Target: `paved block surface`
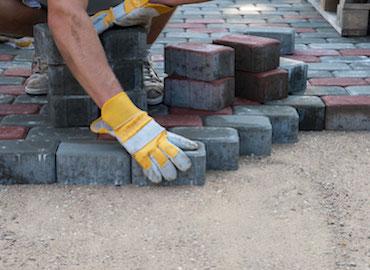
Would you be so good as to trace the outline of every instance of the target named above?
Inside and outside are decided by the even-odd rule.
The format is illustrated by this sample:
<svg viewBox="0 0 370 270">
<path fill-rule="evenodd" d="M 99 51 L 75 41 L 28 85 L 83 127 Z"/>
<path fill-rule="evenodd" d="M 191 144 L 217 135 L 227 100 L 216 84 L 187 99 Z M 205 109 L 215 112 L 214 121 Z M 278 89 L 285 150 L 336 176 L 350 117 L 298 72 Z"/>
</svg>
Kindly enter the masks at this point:
<svg viewBox="0 0 370 270">
<path fill-rule="evenodd" d="M 192 140 L 199 141 L 205 144 L 206 150 L 207 169 L 214 170 L 237 170 L 239 166 L 238 167 L 239 155 L 239 136 L 237 130 L 232 128 L 218 127 L 178 127 L 170 130 L 170 131 L 185 137 Z"/>
<path fill-rule="evenodd" d="M 47 184 L 55 182 L 55 155 L 58 144 L 50 141 L 40 141 L 36 142 L 32 141 L 0 141 L 0 184 Z"/>
<path fill-rule="evenodd" d="M 332 95 L 330 96 L 337 95 L 349 95 L 348 91 L 343 87 L 333 86 L 309 86 L 304 92 L 300 93 L 294 93 L 294 95 L 302 95 L 321 96 Z"/>
<path fill-rule="evenodd" d="M 280 59 L 280 68 L 286 70 L 288 73 L 288 94 L 300 92 L 305 90 L 307 86 L 308 65 L 304 62 L 291 59 L 282 57 Z"/>
<path fill-rule="evenodd" d="M 26 137 L 28 130 L 29 129 L 23 126 L 16 126 L 20 124 L 14 123 L 13 122 L 11 126 L 5 126 L 4 122 L 3 124 L 4 119 L 1 120 L 0 133 L 0 140 L 18 140 L 23 139 Z"/>
<path fill-rule="evenodd" d="M 89 96 L 50 96 L 49 99 L 49 112 L 50 116 L 51 124 L 56 127 L 72 127 L 89 126 L 91 122 L 99 117 L 99 109 L 93 101 Z"/>
<path fill-rule="evenodd" d="M 48 116 L 40 114 L 33 114 L 29 115 L 9 115 L 4 117 L 0 122 L 1 125 L 11 126 L 20 125 L 18 126 L 29 127 L 35 127 L 50 126 L 50 120 Z"/>
<path fill-rule="evenodd" d="M 29 104 L 0 104 L 0 116 L 3 116 L 15 114 L 35 114 L 39 112 L 40 106 L 39 105 Z"/>
<path fill-rule="evenodd" d="M 233 115 L 231 116 L 209 116 L 204 118 L 204 123 L 206 126 L 221 127 L 227 127 L 234 128 L 238 131 L 240 143 L 240 155 L 254 155 L 261 156 L 270 155 L 271 151 L 272 141 L 272 127 L 270 121 L 266 116 Z"/>
<path fill-rule="evenodd" d="M 78 141 L 74 142 L 64 142 L 60 144 L 56 155 L 57 177 L 57 182 L 64 184 L 76 184 L 80 185 L 91 184 L 99 184 L 126 185 L 131 183 L 131 158 L 128 153 L 124 150 L 120 144 L 107 142 L 104 143 L 95 141 Z"/>
<path fill-rule="evenodd" d="M 191 126 L 195 127 L 199 127 L 203 126 L 201 118 L 197 115 L 159 115 L 154 117 L 155 120 L 161 125 L 166 128 L 170 128 L 174 127 L 183 126 L 189 127 Z"/>
<path fill-rule="evenodd" d="M 282 69 L 274 69 L 274 70 L 265 72 L 257 73 L 248 72 L 240 71 L 236 71 L 235 82 L 235 88 L 236 96 L 260 102 L 264 102 L 272 100 L 281 99 L 287 97 L 288 93 L 288 72 Z"/>
<path fill-rule="evenodd" d="M 347 92 L 351 95 L 370 95 L 370 86 L 368 85 L 364 86 L 351 86 L 346 88 Z"/>
<path fill-rule="evenodd" d="M 124 89 L 124 90 L 129 92 L 134 91 L 141 91 L 143 87 L 143 62 L 140 60 L 132 60 L 128 61 L 117 61 L 110 64 L 114 73 Z"/>
<path fill-rule="evenodd" d="M 155 116 L 168 115 L 169 111 L 169 109 L 166 105 L 162 104 L 160 104 L 158 105 L 152 106 L 148 106 L 148 113 L 153 117 Z"/>
<path fill-rule="evenodd" d="M 175 75 L 197 80 L 210 81 L 221 79 L 221 78 L 234 76 L 235 57 L 233 48 L 217 45 L 201 43 L 179 43 L 181 44 L 172 45 L 165 47 L 165 72 L 169 75 Z"/>
<path fill-rule="evenodd" d="M 25 89 L 23 85 L 0 85 L 0 94 L 15 95 L 15 96 L 20 95 L 26 94 L 25 93 Z"/>
<path fill-rule="evenodd" d="M 201 116 L 218 115 L 231 115 L 232 113 L 232 109 L 231 107 L 227 107 L 221 110 L 212 112 L 213 111 L 198 110 L 183 108 L 175 107 L 171 107 L 170 109 L 170 113 L 173 115 L 197 115 Z"/>
<path fill-rule="evenodd" d="M 263 27 L 257 28 L 246 28 L 246 30 L 243 30 L 244 34 L 255 36 L 259 36 L 269 38 L 275 39 L 280 41 L 280 52 L 284 55 L 293 53 L 295 48 L 295 39 L 296 31 L 292 28 L 261 28 Z"/>
<path fill-rule="evenodd" d="M 214 43 L 234 48 L 235 52 L 235 66 L 236 70 L 241 70 L 251 72 L 262 72 L 278 68 L 279 63 L 280 51 L 280 43 L 278 40 L 260 37 L 244 35 L 228 35 L 221 38 L 214 40 Z"/>
<path fill-rule="evenodd" d="M 273 105 L 290 106 L 294 107 L 297 111 L 299 115 L 299 129 L 302 130 L 317 130 L 317 131 L 325 129 L 325 105 L 322 100 L 318 97 L 314 96 L 289 96 L 288 98 L 281 100 L 273 101 L 266 103 L 269 105 Z"/>
<path fill-rule="evenodd" d="M 47 104 L 47 99 L 46 95 L 33 96 L 31 95 L 25 94 L 27 95 L 21 95 L 17 96 L 15 100 L 14 99 L 14 104 Z"/>
<path fill-rule="evenodd" d="M 159 185 L 163 186 L 182 185 L 195 185 L 200 186 L 205 184 L 206 178 L 206 153 L 205 146 L 202 142 L 198 142 L 199 149 L 195 151 L 186 151 L 186 153 L 192 162 L 192 167 L 188 171 L 184 172 L 178 172 L 178 178 L 174 181 L 162 181 Z M 132 160 L 132 183 L 137 186 L 142 186 L 155 185 L 148 180 L 143 174 L 142 170 L 136 162 L 137 161 Z"/>
<path fill-rule="evenodd" d="M 13 102 L 14 98 L 14 96 L 10 95 L 0 94 L 0 104 L 9 104 Z"/>
<path fill-rule="evenodd" d="M 89 128 L 64 128 L 44 127 L 35 127 L 29 130 L 26 140 L 32 140 L 36 141 L 43 140 L 65 141 L 76 140 L 92 140 L 96 138 L 96 134 L 90 132 Z"/>
<path fill-rule="evenodd" d="M 298 138 L 299 122 L 299 116 L 297 112 L 293 107 L 287 106 L 281 106 L 263 105 L 261 106 L 238 106 L 234 107 L 234 113 L 237 115 L 242 115 L 265 116 L 269 118 L 272 126 L 272 142 L 281 144 L 288 143 L 293 143 L 297 142 Z"/>
<path fill-rule="evenodd" d="M 34 31 L 33 31 L 35 42 L 35 46 L 39 49 L 43 56 L 46 56 L 47 63 L 50 65 L 55 65 L 64 64 L 64 60 L 60 54 L 53 39 L 52 35 L 47 25 L 48 24 L 38 24 L 33 27 Z"/>
<path fill-rule="evenodd" d="M 233 77 L 230 77 L 210 82 L 186 79 L 183 77 L 167 77 L 165 80 L 165 97 L 164 101 L 166 105 L 172 106 L 189 108 L 201 110 L 217 111 L 231 105 L 235 96 L 235 81 Z"/>
<path fill-rule="evenodd" d="M 86 95 L 86 93 L 82 87 L 73 76 L 70 71 L 66 65 L 51 65 L 48 67 L 49 89 L 49 94 L 54 96 L 55 95 Z"/>
<path fill-rule="evenodd" d="M 326 96 L 322 98 L 326 106 L 326 129 L 331 130 L 370 130 L 370 96 Z"/>
</svg>

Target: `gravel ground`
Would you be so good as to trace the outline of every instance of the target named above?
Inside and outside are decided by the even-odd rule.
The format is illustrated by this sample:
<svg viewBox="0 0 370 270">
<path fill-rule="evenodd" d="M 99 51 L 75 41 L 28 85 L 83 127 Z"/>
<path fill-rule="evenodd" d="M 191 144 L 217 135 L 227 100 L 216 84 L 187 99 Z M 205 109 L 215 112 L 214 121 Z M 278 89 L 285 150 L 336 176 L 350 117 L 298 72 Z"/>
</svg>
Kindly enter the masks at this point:
<svg viewBox="0 0 370 270">
<path fill-rule="evenodd" d="M 206 187 L 159 188 L 63 186 L 0 186 L 0 269 L 157 269 L 271 269 L 278 270 L 305 269 L 324 270 L 339 269 L 370 269 L 370 133 L 301 133 L 299 144 L 275 146 L 272 156 L 262 159 L 242 157 L 239 170 L 234 172 L 210 172 Z"/>
</svg>

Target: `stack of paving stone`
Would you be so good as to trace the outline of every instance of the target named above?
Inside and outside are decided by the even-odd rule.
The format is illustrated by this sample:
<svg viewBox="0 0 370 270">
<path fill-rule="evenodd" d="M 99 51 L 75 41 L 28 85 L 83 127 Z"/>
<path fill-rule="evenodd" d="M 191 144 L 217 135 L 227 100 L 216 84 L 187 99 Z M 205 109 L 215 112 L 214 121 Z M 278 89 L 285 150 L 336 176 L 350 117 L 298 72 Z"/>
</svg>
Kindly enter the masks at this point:
<svg viewBox="0 0 370 270">
<path fill-rule="evenodd" d="M 58 51 L 50 32 L 46 24 L 35 25 L 34 32 L 37 51 L 43 52 L 46 57 L 48 65 L 49 87 L 48 100 L 51 123 L 56 127 L 70 127 L 87 126 L 95 119 L 99 116 L 99 109 L 72 75 Z M 140 27 L 133 27 L 131 28 L 111 29 L 101 35 L 101 41 L 110 64 L 117 77 L 126 91 L 137 106 L 145 110 L 147 108 L 146 99 L 146 95 L 143 89 L 143 60 L 146 55 L 146 34 L 144 29 Z M 96 67 L 97 72 L 100 67 Z"/>
</svg>

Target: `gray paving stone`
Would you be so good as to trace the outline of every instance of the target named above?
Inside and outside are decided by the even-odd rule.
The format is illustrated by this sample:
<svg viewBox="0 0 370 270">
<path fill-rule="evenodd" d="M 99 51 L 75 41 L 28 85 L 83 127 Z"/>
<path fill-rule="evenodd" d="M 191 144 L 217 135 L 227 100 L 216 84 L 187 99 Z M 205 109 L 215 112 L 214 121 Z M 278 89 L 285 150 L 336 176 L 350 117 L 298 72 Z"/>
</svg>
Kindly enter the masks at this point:
<svg viewBox="0 0 370 270">
<path fill-rule="evenodd" d="M 47 63 L 50 65 L 55 65 L 64 64 L 64 61 L 57 48 L 47 25 L 48 24 L 38 24 L 33 27 L 34 31 L 33 31 L 35 42 L 35 47 L 46 56 Z"/>
<path fill-rule="evenodd" d="M 26 140 L 39 141 L 49 140 L 50 141 L 64 142 L 74 140 L 93 140 L 97 138 L 97 135 L 93 133 L 87 128 L 65 128 L 43 127 L 35 127 L 30 129 L 26 138 Z"/>
<path fill-rule="evenodd" d="M 370 58 L 365 56 L 322 56 L 324 57 L 320 57 L 320 58 L 322 62 L 335 63 L 349 63 L 347 64 L 356 63 L 368 63 L 369 65 L 368 67 L 370 68 Z"/>
<path fill-rule="evenodd" d="M 47 184 L 54 183 L 56 179 L 55 170 L 56 172 L 55 163 L 55 155 L 58 145 L 57 143 L 48 141 L 0 141 L 0 184 Z"/>
<path fill-rule="evenodd" d="M 4 76 L 0 76 L 0 85 L 21 85 L 24 81 L 25 79 L 22 77 L 14 77 Z"/>
<path fill-rule="evenodd" d="M 311 33 L 303 33 L 299 34 L 299 37 L 302 38 L 336 38 L 341 36 L 337 33 L 333 33 L 329 32 L 330 33 L 322 32 L 313 32 Z"/>
<path fill-rule="evenodd" d="M 348 95 L 348 92 L 343 87 L 331 86 L 309 86 L 311 87 L 307 87 L 306 92 L 305 90 L 304 95 L 315 96 L 323 96 L 344 95 Z"/>
<path fill-rule="evenodd" d="M 295 30 L 291 28 L 248 28 L 243 32 L 246 34 L 253 35 L 270 38 L 276 39 L 280 41 L 281 51 L 282 54 L 291 54 L 294 52 L 295 48 Z"/>
<path fill-rule="evenodd" d="M 210 36 L 206 33 L 202 33 L 190 32 L 171 32 L 166 34 L 166 37 L 175 38 L 207 38 Z"/>
<path fill-rule="evenodd" d="M 355 62 L 350 64 L 351 67 L 355 70 L 363 70 L 370 69 L 370 59 L 368 58 L 367 62 Z"/>
<path fill-rule="evenodd" d="M 224 127 L 178 127 L 171 129 L 171 131 L 192 140 L 199 141 L 205 144 L 206 150 L 207 170 L 237 170 L 239 166 L 238 167 L 239 155 L 239 136 L 237 130 L 232 128 Z"/>
<path fill-rule="evenodd" d="M 316 70 L 308 70 L 308 74 L 307 75 L 308 79 L 315 78 L 326 78 L 333 77 L 335 76 L 331 73 L 333 72 L 328 71 Z"/>
<path fill-rule="evenodd" d="M 49 117 L 44 115 L 38 114 L 33 114 L 31 115 L 9 115 L 4 117 L 1 122 L 1 125 L 14 126 L 39 127 L 48 126 L 50 126 L 50 121 Z"/>
<path fill-rule="evenodd" d="M 149 110 L 148 109 L 147 98 L 147 94 L 145 90 L 138 89 L 134 91 L 127 91 L 126 93 L 130 98 L 133 103 L 139 108 L 145 111 Z"/>
<path fill-rule="evenodd" d="M 184 172 L 178 172 L 178 176 L 176 180 L 172 181 L 162 181 L 159 185 L 163 186 L 184 185 L 195 185 L 200 186 L 205 184 L 206 178 L 206 154 L 205 145 L 199 141 L 198 143 L 199 148 L 195 151 L 187 151 L 185 152 L 192 161 L 192 167 L 188 171 Z M 132 175 L 131 173 L 132 180 L 132 184 L 138 186 L 142 186 L 155 185 L 148 180 L 143 174 L 141 167 L 132 158 Z"/>
<path fill-rule="evenodd" d="M 158 104 L 160 105 L 150 106 L 148 106 L 148 111 L 149 115 L 154 116 L 168 115 L 169 113 L 169 109 L 166 105 L 162 104 Z"/>
<path fill-rule="evenodd" d="M 92 121 L 99 117 L 99 109 L 93 101 L 89 96 L 49 96 L 49 111 L 51 123 L 54 127 L 76 127 L 89 126 Z"/>
<path fill-rule="evenodd" d="M 294 143 L 298 141 L 299 120 L 299 116 L 297 112 L 293 107 L 287 106 L 281 106 L 263 105 L 261 106 L 238 106 L 234 107 L 234 113 L 237 115 L 246 115 L 261 116 L 265 116 L 269 118 L 272 125 L 272 142 L 281 144 L 290 143 Z"/>
<path fill-rule="evenodd" d="M 176 77 L 167 77 L 165 80 L 165 93 L 164 102 L 166 105 L 179 107 L 215 111 L 220 110 L 232 104 L 235 96 L 235 81 L 233 77 L 231 77 L 211 82 L 207 82 L 187 79 Z"/>
<path fill-rule="evenodd" d="M 133 91 L 139 91 L 143 89 L 143 62 L 139 60 L 136 60 L 132 61 L 119 61 L 110 64 L 114 73 L 124 89 L 124 90 L 128 92 Z"/>
<path fill-rule="evenodd" d="M 49 116 L 49 107 L 46 103 L 46 105 L 42 106 L 39 113 L 41 115 L 45 115 Z"/>
<path fill-rule="evenodd" d="M 34 51 L 32 50 L 25 50 L 20 54 L 16 55 L 14 59 L 15 61 L 24 62 L 31 62 L 33 61 Z"/>
<path fill-rule="evenodd" d="M 368 43 L 360 43 L 356 44 L 356 47 L 364 49 L 370 49 L 370 43 L 366 42 Z"/>
<path fill-rule="evenodd" d="M 17 97 L 16 98 L 14 102 L 16 104 L 47 104 L 47 99 L 46 95 L 34 96 L 29 95 L 25 94 L 27 95 L 21 95 Z"/>
<path fill-rule="evenodd" d="M 11 95 L 0 94 L 0 104 L 9 104 L 13 102 L 15 97 Z"/>
<path fill-rule="evenodd" d="M 303 91 L 306 89 L 307 83 L 308 69 L 308 65 L 304 62 L 291 59 L 282 57 L 280 59 L 280 67 L 288 72 L 288 92 L 289 94 Z"/>
<path fill-rule="evenodd" d="M 113 142 L 81 141 L 70 142 L 62 142 L 59 147 L 56 156 L 57 178 L 57 182 L 63 184 L 74 184 L 83 185 L 90 184 L 121 185 L 126 185 L 131 183 L 131 156 L 124 150 L 120 144 Z"/>
<path fill-rule="evenodd" d="M 314 70 L 351 70 L 350 66 L 348 64 L 342 63 L 309 63 L 308 66 L 309 69 Z"/>
<path fill-rule="evenodd" d="M 370 86 L 368 85 L 364 86 L 354 86 L 346 87 L 346 89 L 350 95 L 356 96 L 358 95 L 362 95 L 369 96 L 370 94 Z"/>
<path fill-rule="evenodd" d="M 356 47 L 353 44 L 349 43 L 322 43 L 320 44 L 314 43 L 310 44 L 309 43 L 309 47 L 315 49 L 331 49 L 335 50 L 344 49 L 352 49 Z"/>
<path fill-rule="evenodd" d="M 169 75 L 176 75 L 196 80 L 211 81 L 220 79 L 226 77 L 234 76 L 235 56 L 234 51 L 232 48 L 224 46 L 210 44 L 192 43 L 180 43 L 180 44 L 168 46 L 165 49 L 165 72 Z"/>
<path fill-rule="evenodd" d="M 6 69 L 21 68 L 30 69 L 32 65 L 33 64 L 29 62 L 25 62 L 7 61 L 0 61 L 0 68 L 2 69 Z"/>
<path fill-rule="evenodd" d="M 295 47 L 296 50 L 303 50 L 308 49 L 308 46 L 305 44 L 296 44 Z"/>
<path fill-rule="evenodd" d="M 296 38 L 295 41 L 296 44 L 302 44 L 319 43 L 324 43 L 326 42 L 325 39 L 321 38 Z"/>
<path fill-rule="evenodd" d="M 86 93 L 82 87 L 77 81 L 71 73 L 66 65 L 49 65 L 48 70 L 49 94 L 54 96 L 55 95 L 69 95 L 67 96 L 76 95 L 86 95 Z"/>
<path fill-rule="evenodd" d="M 227 127 L 234 128 L 238 131 L 240 143 L 240 155 L 252 155 L 263 156 L 270 155 L 271 151 L 272 139 L 272 127 L 270 121 L 266 116 L 233 115 L 227 115 L 223 116 L 209 116 L 204 118 L 204 123 L 206 126 Z"/>
<path fill-rule="evenodd" d="M 347 71 L 334 71 L 333 73 L 335 77 L 346 77 L 357 78 L 355 77 L 361 78 L 365 78 L 370 77 L 370 70 L 349 70 Z"/>
<path fill-rule="evenodd" d="M 286 99 L 268 102 L 267 105 L 272 105 L 289 106 L 293 107 L 297 110 L 299 117 L 299 130 L 313 130 L 317 131 L 325 129 L 325 105 L 322 100 L 318 97 L 314 96 L 290 96 Z"/>
</svg>

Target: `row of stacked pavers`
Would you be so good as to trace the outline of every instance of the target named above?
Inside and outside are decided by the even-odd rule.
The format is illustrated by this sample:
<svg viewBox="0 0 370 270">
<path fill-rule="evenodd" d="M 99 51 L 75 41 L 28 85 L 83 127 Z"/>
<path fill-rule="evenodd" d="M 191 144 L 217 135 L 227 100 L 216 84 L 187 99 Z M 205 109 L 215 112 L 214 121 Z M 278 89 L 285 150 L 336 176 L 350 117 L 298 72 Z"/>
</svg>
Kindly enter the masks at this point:
<svg viewBox="0 0 370 270">
<path fill-rule="evenodd" d="M 51 124 L 55 127 L 76 127 L 87 126 L 100 115 L 99 109 L 71 73 L 60 54 L 55 44 L 51 34 L 46 24 L 38 24 L 34 28 L 36 54 L 44 56 L 48 66 L 49 89 L 48 96 L 49 111 Z M 126 91 L 136 105 L 144 110 L 147 110 L 146 97 L 142 87 L 143 78 L 143 61 L 146 56 L 146 36 L 145 29 L 138 27 L 131 28 L 108 30 L 100 36 L 109 64 Z M 99 73 L 99 66 L 95 66 L 95 70 Z"/>
</svg>

